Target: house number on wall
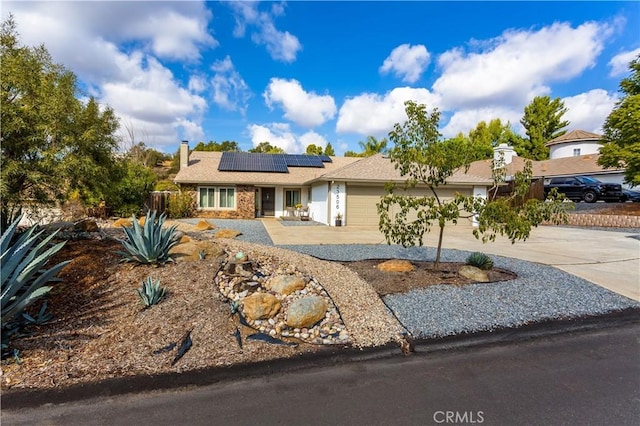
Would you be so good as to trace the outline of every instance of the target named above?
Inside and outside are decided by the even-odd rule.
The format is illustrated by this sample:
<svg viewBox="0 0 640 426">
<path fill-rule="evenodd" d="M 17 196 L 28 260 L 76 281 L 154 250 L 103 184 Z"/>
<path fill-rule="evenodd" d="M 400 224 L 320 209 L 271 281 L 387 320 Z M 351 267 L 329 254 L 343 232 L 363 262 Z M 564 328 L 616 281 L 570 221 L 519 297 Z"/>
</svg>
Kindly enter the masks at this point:
<svg viewBox="0 0 640 426">
<path fill-rule="evenodd" d="M 335 207 L 337 212 L 341 211 L 340 210 L 340 185 L 338 184 L 339 185 L 335 185 L 335 196 L 336 194 L 335 201 Z"/>
</svg>

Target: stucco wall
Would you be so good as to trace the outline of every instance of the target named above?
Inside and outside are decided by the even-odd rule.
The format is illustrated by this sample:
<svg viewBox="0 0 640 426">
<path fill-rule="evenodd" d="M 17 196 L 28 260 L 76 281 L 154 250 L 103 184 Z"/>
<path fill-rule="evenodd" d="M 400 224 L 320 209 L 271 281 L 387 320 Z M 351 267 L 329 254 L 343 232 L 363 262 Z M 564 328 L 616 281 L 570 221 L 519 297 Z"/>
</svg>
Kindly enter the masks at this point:
<svg viewBox="0 0 640 426">
<path fill-rule="evenodd" d="M 555 159 L 559 158 L 572 157 L 574 149 L 579 148 L 580 150 L 580 155 L 597 154 L 602 145 L 596 142 L 577 142 L 575 143 L 570 143 L 554 145 L 550 146 L 550 159 Z"/>
</svg>

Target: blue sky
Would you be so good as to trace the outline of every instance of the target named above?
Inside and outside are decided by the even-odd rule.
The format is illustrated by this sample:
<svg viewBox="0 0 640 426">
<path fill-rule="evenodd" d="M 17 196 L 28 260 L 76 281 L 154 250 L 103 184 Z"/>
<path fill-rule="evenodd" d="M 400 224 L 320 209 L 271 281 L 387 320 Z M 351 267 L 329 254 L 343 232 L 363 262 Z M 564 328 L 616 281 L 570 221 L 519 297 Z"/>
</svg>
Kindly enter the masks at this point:
<svg viewBox="0 0 640 426">
<path fill-rule="evenodd" d="M 122 122 L 120 134 L 126 147 L 132 131 L 135 140 L 171 154 L 185 138 L 193 146 L 199 141 L 236 140 L 244 151 L 266 140 L 290 153 L 303 152 L 308 144 L 324 145 L 330 141 L 339 156 L 347 150 L 359 151 L 358 143 L 370 135 L 384 138 L 396 122 L 405 121 L 403 101 L 411 99 L 442 111 L 440 130 L 446 137 L 471 130 L 479 121 L 497 118 L 510 122 L 515 132 L 524 133 L 519 123 L 524 107 L 538 94 L 564 100 L 571 128 L 598 132 L 617 99 L 619 80 L 627 75 L 627 63 L 640 53 L 640 2 L 323 2 L 301 1 L 279 2 L 123 2 L 4 2 L 2 6 L 2 19 L 12 12 L 25 45 L 45 44 L 55 60 L 76 73 L 84 90 L 115 110 Z"/>
</svg>

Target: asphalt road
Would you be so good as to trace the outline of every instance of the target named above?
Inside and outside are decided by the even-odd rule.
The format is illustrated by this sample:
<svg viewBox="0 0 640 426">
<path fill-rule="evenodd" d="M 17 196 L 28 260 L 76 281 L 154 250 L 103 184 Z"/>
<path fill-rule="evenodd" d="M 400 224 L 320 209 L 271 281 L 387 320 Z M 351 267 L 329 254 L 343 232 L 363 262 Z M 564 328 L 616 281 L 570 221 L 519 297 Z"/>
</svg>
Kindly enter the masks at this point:
<svg viewBox="0 0 640 426">
<path fill-rule="evenodd" d="M 640 425 L 640 326 L 637 322 L 614 327 L 535 338 L 527 341 L 429 353 L 424 350 L 411 356 L 343 364 L 337 367 L 313 368 L 303 372 L 243 380 L 197 388 L 129 395 L 12 411 L 2 410 L 2 425 L 251 425 L 410 425 L 451 424 L 518 425 L 612 425 Z"/>
</svg>

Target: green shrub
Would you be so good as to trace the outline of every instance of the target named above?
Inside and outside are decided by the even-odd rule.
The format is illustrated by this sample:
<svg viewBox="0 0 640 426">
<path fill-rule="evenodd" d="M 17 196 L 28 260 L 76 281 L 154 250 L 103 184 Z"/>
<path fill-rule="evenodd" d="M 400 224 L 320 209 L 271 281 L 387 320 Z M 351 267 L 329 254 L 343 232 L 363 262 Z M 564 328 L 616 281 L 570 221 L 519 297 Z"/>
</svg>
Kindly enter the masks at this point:
<svg viewBox="0 0 640 426">
<path fill-rule="evenodd" d="M 182 218 L 191 217 L 195 209 L 194 200 L 190 194 L 186 192 L 179 192 L 181 193 L 171 194 L 168 201 L 167 212 L 170 218 Z"/>
<path fill-rule="evenodd" d="M 179 187 L 169 179 L 164 179 L 166 180 L 159 180 L 156 184 L 154 190 L 155 191 L 179 191 Z"/>
<path fill-rule="evenodd" d="M 127 262 L 135 262 L 143 264 L 163 264 L 169 261 L 173 261 L 169 254 L 170 249 L 178 243 L 179 239 L 177 234 L 175 225 L 168 228 L 162 228 L 166 217 L 164 213 L 156 219 L 156 211 L 146 213 L 144 225 L 140 225 L 134 216 L 132 219 L 132 227 L 123 227 L 127 240 L 120 241 L 127 252 L 118 252 L 125 257 L 122 261 Z"/>
<path fill-rule="evenodd" d="M 118 217 L 123 218 L 134 216 L 139 214 L 141 210 L 140 205 L 136 204 L 126 204 L 120 206 L 114 210 L 114 214 Z"/>
<path fill-rule="evenodd" d="M 165 295 L 165 288 L 160 285 L 160 279 L 154 282 L 152 278 L 148 277 L 146 281 L 143 281 L 141 289 L 135 289 L 140 299 L 146 308 L 159 303 Z"/>
<path fill-rule="evenodd" d="M 13 241 L 21 216 L 19 216 L 7 229 L 0 239 L 1 254 L 0 258 L 1 312 L 1 320 L 3 327 L 13 320 L 28 306 L 51 290 L 51 286 L 45 286 L 48 282 L 56 280 L 56 275 L 69 261 L 59 263 L 48 269 L 43 269 L 49 260 L 63 247 L 66 241 L 50 246 L 51 241 L 56 235 L 57 231 L 42 239 L 44 230 L 36 232 L 36 225 L 30 228 Z"/>
<path fill-rule="evenodd" d="M 490 270 L 493 266 L 493 262 L 491 258 L 487 255 L 479 252 L 475 252 L 468 256 L 466 260 L 466 264 L 469 265 L 474 266 L 480 269 L 486 270 Z"/>
</svg>

